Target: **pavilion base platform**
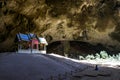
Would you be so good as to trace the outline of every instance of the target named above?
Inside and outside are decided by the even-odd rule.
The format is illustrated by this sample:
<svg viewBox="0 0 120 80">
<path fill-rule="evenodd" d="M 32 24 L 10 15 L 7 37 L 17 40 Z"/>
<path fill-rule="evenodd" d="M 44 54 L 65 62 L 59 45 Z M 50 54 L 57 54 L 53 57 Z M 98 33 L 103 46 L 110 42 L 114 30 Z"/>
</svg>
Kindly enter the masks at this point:
<svg viewBox="0 0 120 80">
<path fill-rule="evenodd" d="M 19 49 L 17 53 L 34 53 L 32 54 L 37 53 L 47 54 L 46 53 L 46 51 L 45 50 L 41 50 L 33 49 L 32 50 L 30 49 L 24 50 L 26 49 L 20 49 L 20 51 Z"/>
</svg>

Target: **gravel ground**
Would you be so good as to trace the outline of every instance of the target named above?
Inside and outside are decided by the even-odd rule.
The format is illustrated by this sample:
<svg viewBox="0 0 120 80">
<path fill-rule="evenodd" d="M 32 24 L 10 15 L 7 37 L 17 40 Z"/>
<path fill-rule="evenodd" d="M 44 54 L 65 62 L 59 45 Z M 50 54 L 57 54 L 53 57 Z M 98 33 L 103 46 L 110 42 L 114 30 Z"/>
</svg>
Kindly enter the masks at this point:
<svg viewBox="0 0 120 80">
<path fill-rule="evenodd" d="M 107 64 L 98 64 L 98 68 L 97 72 L 95 69 L 95 65 L 98 63 L 92 64 L 93 61 L 83 61 L 73 59 L 65 57 L 55 54 L 20 54 L 12 53 L 9 54 L 5 53 L 7 54 L 2 54 L 0 57 L 0 80 L 120 80 L 120 66 L 115 66 L 115 64 L 112 68 L 111 65 Z M 91 64 L 89 63 L 91 62 Z"/>
</svg>

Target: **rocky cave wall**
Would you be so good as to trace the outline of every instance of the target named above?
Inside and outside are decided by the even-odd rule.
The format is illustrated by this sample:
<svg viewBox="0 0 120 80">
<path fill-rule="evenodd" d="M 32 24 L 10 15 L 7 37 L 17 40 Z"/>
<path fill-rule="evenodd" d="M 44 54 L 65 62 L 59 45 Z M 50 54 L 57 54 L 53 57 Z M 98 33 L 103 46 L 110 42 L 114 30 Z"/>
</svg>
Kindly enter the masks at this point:
<svg viewBox="0 0 120 80">
<path fill-rule="evenodd" d="M 120 0 L 1 0 L 0 3 L 0 51 L 9 51 L 13 49 L 14 47 L 14 39 L 16 34 L 20 32 L 22 33 L 26 33 L 31 32 L 36 34 L 40 36 L 46 37 L 49 43 L 50 42 L 60 40 L 78 40 L 88 42 L 93 44 L 100 43 L 111 49 L 113 46 L 115 50 L 120 48 Z M 85 34 L 82 33 L 86 32 L 85 33 Z"/>
</svg>

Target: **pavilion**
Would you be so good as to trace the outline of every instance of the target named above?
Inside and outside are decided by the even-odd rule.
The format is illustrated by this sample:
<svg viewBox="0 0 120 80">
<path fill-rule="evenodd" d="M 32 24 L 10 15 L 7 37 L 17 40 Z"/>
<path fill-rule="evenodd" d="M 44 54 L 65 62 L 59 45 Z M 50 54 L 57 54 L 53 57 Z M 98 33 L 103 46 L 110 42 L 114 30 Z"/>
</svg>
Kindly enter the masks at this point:
<svg viewBox="0 0 120 80">
<path fill-rule="evenodd" d="M 15 38 L 15 44 L 16 44 L 18 48 L 17 52 L 20 53 L 46 53 L 46 47 L 48 44 L 45 38 L 41 37 L 38 37 L 37 35 L 30 33 L 28 34 L 18 33 Z"/>
</svg>

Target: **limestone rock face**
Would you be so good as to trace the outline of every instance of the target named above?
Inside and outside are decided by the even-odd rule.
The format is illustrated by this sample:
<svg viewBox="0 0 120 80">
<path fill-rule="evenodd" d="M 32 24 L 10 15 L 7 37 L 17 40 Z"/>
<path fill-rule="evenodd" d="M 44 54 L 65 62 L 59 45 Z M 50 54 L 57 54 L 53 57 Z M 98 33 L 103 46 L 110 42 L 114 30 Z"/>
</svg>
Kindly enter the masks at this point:
<svg viewBox="0 0 120 80">
<path fill-rule="evenodd" d="M 40 36 L 43 36 L 47 38 L 48 42 L 50 42 L 58 40 L 78 40 L 88 42 L 93 44 L 100 43 L 104 45 L 109 48 L 115 47 L 115 49 L 119 49 L 120 43 L 120 0 L 70 0 L 1 0 L 0 3 L 0 51 L 6 50 L 10 51 L 11 46 L 14 46 L 14 39 L 16 34 L 20 32 L 22 33 L 26 33 L 31 32 L 36 34 Z"/>
</svg>

